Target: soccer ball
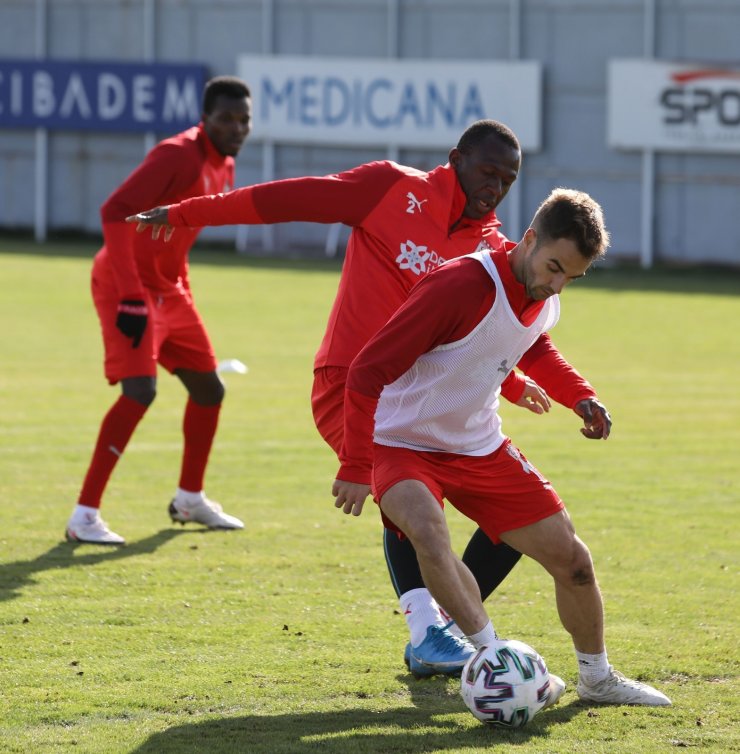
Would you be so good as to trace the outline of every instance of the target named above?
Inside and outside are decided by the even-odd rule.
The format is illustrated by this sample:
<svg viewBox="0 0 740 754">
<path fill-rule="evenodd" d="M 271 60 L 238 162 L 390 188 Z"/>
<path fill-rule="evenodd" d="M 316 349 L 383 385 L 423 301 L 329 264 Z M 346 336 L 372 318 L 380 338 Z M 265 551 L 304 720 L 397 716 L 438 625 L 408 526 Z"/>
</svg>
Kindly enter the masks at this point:
<svg viewBox="0 0 740 754">
<path fill-rule="evenodd" d="M 499 727 L 512 728 L 522 727 L 542 709 L 549 697 L 549 674 L 543 658 L 530 646 L 518 640 L 497 640 L 480 649 L 468 659 L 463 669 L 461 679 L 461 694 L 467 706 L 475 717 L 482 722 Z"/>
</svg>

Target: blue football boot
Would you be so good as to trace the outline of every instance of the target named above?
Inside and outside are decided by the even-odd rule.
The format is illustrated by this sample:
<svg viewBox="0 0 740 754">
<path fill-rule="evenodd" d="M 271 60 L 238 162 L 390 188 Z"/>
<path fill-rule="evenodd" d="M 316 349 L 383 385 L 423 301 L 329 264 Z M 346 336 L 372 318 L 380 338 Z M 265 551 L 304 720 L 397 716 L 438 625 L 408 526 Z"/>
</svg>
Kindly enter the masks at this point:
<svg viewBox="0 0 740 754">
<path fill-rule="evenodd" d="M 404 659 L 411 673 L 418 678 L 431 676 L 436 674 L 459 675 L 467 659 L 476 652 L 472 645 L 456 637 L 443 627 L 433 625 L 428 627 L 425 639 L 416 648 L 407 643 Z"/>
</svg>

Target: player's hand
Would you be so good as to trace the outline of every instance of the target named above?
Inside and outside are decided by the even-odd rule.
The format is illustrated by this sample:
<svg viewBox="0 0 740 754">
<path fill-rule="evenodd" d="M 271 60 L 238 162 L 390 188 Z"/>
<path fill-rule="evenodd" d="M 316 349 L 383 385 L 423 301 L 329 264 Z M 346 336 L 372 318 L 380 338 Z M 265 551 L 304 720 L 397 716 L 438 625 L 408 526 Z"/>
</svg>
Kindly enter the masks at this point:
<svg viewBox="0 0 740 754">
<path fill-rule="evenodd" d="M 138 347 L 140 343 L 147 326 L 148 318 L 148 310 L 145 301 L 141 300 L 127 300 L 120 301 L 117 311 L 116 326 L 126 337 L 132 338 L 132 346 L 134 349 Z"/>
<path fill-rule="evenodd" d="M 335 508 L 342 508 L 345 514 L 351 514 L 358 517 L 361 514 L 365 500 L 370 492 L 370 485 L 354 483 L 336 479 L 332 488 L 332 494 L 335 498 Z"/>
<path fill-rule="evenodd" d="M 611 430 L 612 422 L 610 415 L 605 406 L 595 399 L 585 399 L 578 402 L 574 408 L 575 412 L 582 418 L 585 426 L 580 431 L 587 439 L 608 439 Z"/>
<path fill-rule="evenodd" d="M 139 233 L 146 231 L 151 226 L 152 239 L 158 239 L 163 228 L 164 228 L 164 241 L 168 242 L 174 233 L 175 227 L 168 224 L 168 213 L 169 205 L 161 206 L 127 217 L 125 222 L 132 223 L 137 223 L 136 231 Z"/>
<path fill-rule="evenodd" d="M 517 402 L 516 400 L 516 405 L 526 408 L 536 414 L 541 414 L 549 411 L 551 406 L 551 402 L 545 391 L 533 380 L 525 375 L 525 385 L 523 394 Z"/>
</svg>

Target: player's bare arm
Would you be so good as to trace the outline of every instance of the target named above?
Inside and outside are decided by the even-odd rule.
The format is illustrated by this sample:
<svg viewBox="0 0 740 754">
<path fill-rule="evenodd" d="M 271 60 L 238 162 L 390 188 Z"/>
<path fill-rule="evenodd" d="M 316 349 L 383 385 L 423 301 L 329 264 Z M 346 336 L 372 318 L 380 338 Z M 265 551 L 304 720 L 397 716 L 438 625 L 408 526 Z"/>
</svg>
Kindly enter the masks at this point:
<svg viewBox="0 0 740 754">
<path fill-rule="evenodd" d="M 575 412 L 583 419 L 584 426 L 580 431 L 587 439 L 607 439 L 611 431 L 612 421 L 610 415 L 605 406 L 595 399 L 590 398 L 579 401 L 574 408 Z"/>
<path fill-rule="evenodd" d="M 168 213 L 169 205 L 164 205 L 126 217 L 126 222 L 131 223 L 137 223 L 136 231 L 139 233 L 145 232 L 151 225 L 152 239 L 158 239 L 163 228 L 164 230 L 164 242 L 169 241 L 176 228 L 168 224 Z"/>
<path fill-rule="evenodd" d="M 342 508 L 345 514 L 351 514 L 358 517 L 361 514 L 365 500 L 370 492 L 370 485 L 349 482 L 338 479 L 333 482 L 332 494 L 335 498 L 335 508 Z"/>
</svg>

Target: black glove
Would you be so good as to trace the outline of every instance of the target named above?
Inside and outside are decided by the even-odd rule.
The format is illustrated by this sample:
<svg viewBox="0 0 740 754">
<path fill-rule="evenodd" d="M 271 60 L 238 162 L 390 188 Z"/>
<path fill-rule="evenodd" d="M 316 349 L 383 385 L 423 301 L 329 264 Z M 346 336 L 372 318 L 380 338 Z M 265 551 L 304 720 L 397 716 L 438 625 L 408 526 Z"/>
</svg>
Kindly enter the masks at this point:
<svg viewBox="0 0 740 754">
<path fill-rule="evenodd" d="M 127 337 L 132 338 L 132 347 L 136 349 L 139 345 L 146 328 L 148 319 L 148 311 L 145 301 L 141 300 L 123 300 L 118 304 L 116 323 L 116 327 Z"/>
</svg>

